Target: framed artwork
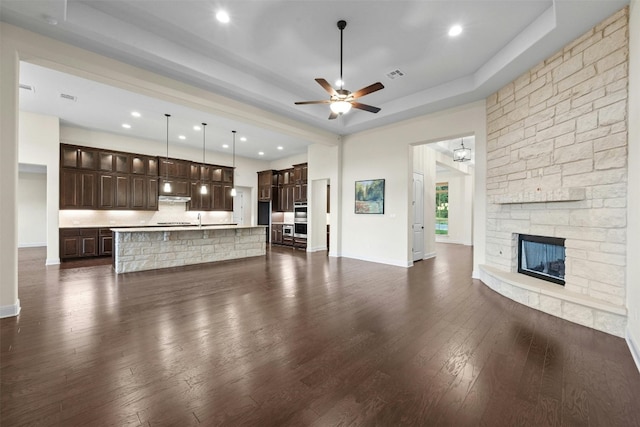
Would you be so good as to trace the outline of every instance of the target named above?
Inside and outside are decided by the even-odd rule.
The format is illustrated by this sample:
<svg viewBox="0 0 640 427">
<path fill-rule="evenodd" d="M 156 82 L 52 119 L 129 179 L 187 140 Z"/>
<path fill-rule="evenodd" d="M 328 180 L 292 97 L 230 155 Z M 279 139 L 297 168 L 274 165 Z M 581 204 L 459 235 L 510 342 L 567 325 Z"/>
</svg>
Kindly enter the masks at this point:
<svg viewBox="0 0 640 427">
<path fill-rule="evenodd" d="M 385 179 L 375 179 L 373 180 L 364 180 L 355 182 L 355 214 L 384 214 Z"/>
</svg>

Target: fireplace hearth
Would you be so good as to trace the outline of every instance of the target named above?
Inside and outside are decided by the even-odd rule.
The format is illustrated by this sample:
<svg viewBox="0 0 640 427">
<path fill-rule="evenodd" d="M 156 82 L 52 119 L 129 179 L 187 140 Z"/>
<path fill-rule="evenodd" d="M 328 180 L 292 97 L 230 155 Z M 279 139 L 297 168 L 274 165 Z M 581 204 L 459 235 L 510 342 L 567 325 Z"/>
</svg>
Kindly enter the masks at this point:
<svg viewBox="0 0 640 427">
<path fill-rule="evenodd" d="M 565 282 L 565 239 L 551 237 L 520 234 L 518 237 L 518 273 L 524 274 L 564 286 Z"/>
</svg>

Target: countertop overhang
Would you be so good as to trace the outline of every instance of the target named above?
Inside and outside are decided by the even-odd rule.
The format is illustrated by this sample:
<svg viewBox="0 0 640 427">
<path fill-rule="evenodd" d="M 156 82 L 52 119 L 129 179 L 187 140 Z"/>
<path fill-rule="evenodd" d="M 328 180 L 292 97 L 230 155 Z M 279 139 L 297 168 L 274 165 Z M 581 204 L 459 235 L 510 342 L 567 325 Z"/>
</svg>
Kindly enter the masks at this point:
<svg viewBox="0 0 640 427">
<path fill-rule="evenodd" d="M 246 226 L 242 225 L 204 225 L 200 226 L 196 225 L 185 225 L 181 226 L 174 226 L 130 227 L 121 227 L 111 228 L 111 231 L 116 232 L 161 232 L 184 231 L 213 230 L 236 229 L 266 228 L 265 225 Z"/>
</svg>

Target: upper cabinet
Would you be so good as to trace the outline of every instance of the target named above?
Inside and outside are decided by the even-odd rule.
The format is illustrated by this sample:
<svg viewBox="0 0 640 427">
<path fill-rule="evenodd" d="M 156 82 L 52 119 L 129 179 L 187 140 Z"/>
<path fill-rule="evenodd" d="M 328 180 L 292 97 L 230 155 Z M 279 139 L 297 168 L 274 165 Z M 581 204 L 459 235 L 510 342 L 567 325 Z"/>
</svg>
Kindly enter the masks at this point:
<svg viewBox="0 0 640 427">
<path fill-rule="evenodd" d="M 273 201 L 274 204 L 277 204 L 278 184 L 278 172 L 273 170 L 265 170 L 267 171 L 258 172 L 258 201 Z"/>
<path fill-rule="evenodd" d="M 157 158 L 153 157 L 115 151 L 60 144 L 60 209 L 134 210 L 157 210 L 157 181 L 158 163 Z M 137 178 L 146 177 L 142 180 Z"/>
<path fill-rule="evenodd" d="M 179 159 L 156 157 L 124 152 L 60 144 L 60 209 L 133 210 L 158 210 L 158 194 L 191 197 L 190 210 L 221 211 L 233 211 L 233 199 L 230 194 L 234 184 L 233 168 L 229 167 L 197 163 Z M 171 192 L 166 194 L 163 190 L 165 181 L 171 183 Z M 203 183 L 207 190 L 205 194 L 200 193 Z"/>
<path fill-rule="evenodd" d="M 61 148 L 61 161 L 60 168 L 65 167 L 79 169 L 83 169 L 96 170 L 98 157 L 96 149 L 73 146 L 63 146 Z"/>
<path fill-rule="evenodd" d="M 302 203 L 307 202 L 307 187 L 308 166 L 306 162 L 302 164 L 294 165 L 294 183 L 295 187 L 294 192 L 294 202 Z"/>
<path fill-rule="evenodd" d="M 258 197 L 259 201 L 272 201 L 272 211 L 293 212 L 295 203 L 303 203 L 307 201 L 307 184 L 308 168 L 307 163 L 294 165 L 293 168 L 282 170 L 270 170 L 258 172 Z"/>
</svg>

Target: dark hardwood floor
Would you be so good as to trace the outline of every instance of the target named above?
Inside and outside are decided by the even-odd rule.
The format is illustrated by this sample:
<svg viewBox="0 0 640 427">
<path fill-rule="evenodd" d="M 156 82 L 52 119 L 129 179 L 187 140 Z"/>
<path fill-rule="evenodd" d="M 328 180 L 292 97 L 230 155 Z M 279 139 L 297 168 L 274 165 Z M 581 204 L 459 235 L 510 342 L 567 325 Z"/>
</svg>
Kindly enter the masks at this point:
<svg viewBox="0 0 640 427">
<path fill-rule="evenodd" d="M 640 426 L 640 376 L 624 340 L 564 321 L 512 302 L 471 279 L 471 248 L 444 244 L 438 246 L 438 257 L 402 268 L 273 247 L 264 257 L 116 276 L 109 265 L 68 264 L 44 267 L 44 249 L 19 250 L 19 293 L 22 315 L 0 321 L 1 425 L 92 426 L 108 425 L 307 426 L 367 425 L 532 426 Z"/>
</svg>

